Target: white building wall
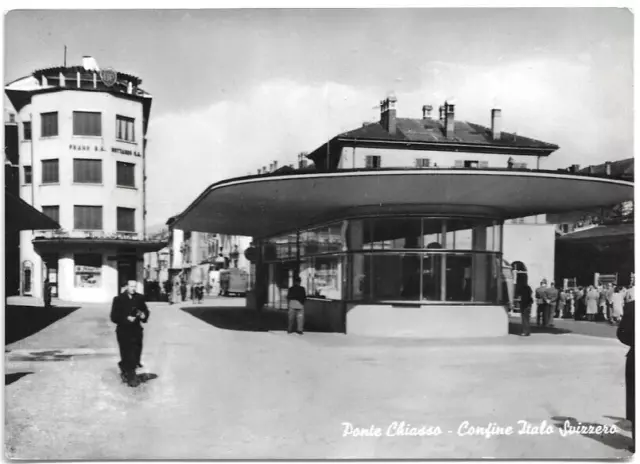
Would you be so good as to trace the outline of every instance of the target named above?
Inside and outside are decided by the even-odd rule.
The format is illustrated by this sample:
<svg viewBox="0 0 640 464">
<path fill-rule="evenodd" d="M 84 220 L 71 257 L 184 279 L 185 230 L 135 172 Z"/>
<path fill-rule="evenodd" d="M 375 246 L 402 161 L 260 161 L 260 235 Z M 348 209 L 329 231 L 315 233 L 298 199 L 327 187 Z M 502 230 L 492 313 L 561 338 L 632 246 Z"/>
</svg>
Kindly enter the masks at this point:
<svg viewBox="0 0 640 464">
<path fill-rule="evenodd" d="M 551 224 L 505 224 L 503 230 L 503 258 L 509 262 L 520 261 L 526 266 L 528 275 L 528 283 L 534 291 L 538 288 L 542 279 L 547 279 L 549 284 L 553 281 L 555 273 L 555 226 Z"/>
<path fill-rule="evenodd" d="M 416 158 L 429 158 L 431 167 L 446 168 L 454 168 L 456 160 L 487 161 L 490 168 L 507 168 L 507 161 L 511 156 L 516 163 L 526 163 L 528 169 L 544 169 L 544 157 L 540 157 L 540 161 L 538 166 L 538 157 L 526 155 L 508 154 L 490 154 L 447 151 L 430 151 L 399 149 L 386 149 L 363 147 L 343 147 L 340 168 L 345 169 L 358 169 L 366 167 L 366 155 L 381 156 L 381 168 L 393 168 L 397 167 L 408 168 L 416 168 Z"/>
</svg>

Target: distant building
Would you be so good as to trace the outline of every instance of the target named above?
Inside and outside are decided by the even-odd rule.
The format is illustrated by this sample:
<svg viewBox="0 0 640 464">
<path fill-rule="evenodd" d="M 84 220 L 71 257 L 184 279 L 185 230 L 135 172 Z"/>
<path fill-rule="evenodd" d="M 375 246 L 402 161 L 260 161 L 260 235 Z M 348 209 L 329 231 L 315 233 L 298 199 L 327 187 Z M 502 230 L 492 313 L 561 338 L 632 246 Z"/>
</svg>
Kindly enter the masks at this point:
<svg viewBox="0 0 640 464">
<path fill-rule="evenodd" d="M 14 113 L 5 113 L 4 133 L 5 179 L 5 191 L 8 192 L 18 198 L 20 197 L 19 174 L 19 152 L 18 129 Z M 20 232 L 17 230 L 10 231 L 9 228 L 5 228 L 5 253 L 4 257 L 5 281 L 5 293 L 7 296 L 18 295 L 20 292 Z M 5 214 L 5 224 L 9 221 Z"/>
<path fill-rule="evenodd" d="M 141 78 L 107 68 L 102 70 L 93 58 L 84 56 L 82 66 L 57 67 L 42 69 L 6 85 L 5 93 L 17 112 L 19 143 L 20 197 L 62 225 L 61 231 L 24 231 L 20 233 L 21 294 L 42 297 L 43 282 L 47 277 L 53 286 L 53 296 L 76 302 L 110 302 L 128 280 L 137 280 L 142 290 L 144 253 L 162 248 L 165 244 L 145 239 L 146 193 L 146 136 L 152 97 L 140 87 Z"/>
<path fill-rule="evenodd" d="M 502 110 L 495 108 L 487 113 L 489 121 L 488 126 L 456 119 L 455 105 L 447 102 L 440 106 L 438 116 L 432 115 L 433 108 L 429 105 L 422 105 L 422 118 L 397 117 L 396 98 L 392 96 L 381 102 L 380 122 L 368 123 L 357 129 L 340 134 L 308 155 L 319 172 L 338 172 L 347 170 L 374 169 L 384 170 L 389 169 L 494 169 L 519 172 L 544 169 L 546 159 L 559 148 L 557 145 L 505 131 Z M 504 220 L 501 233 L 503 259 L 507 262 L 526 267 L 531 285 L 537 285 L 544 278 L 552 281 L 554 274 L 555 250 L 555 226 L 543 214 Z M 471 230 L 466 231 L 468 246 L 471 246 Z"/>
<path fill-rule="evenodd" d="M 595 274 L 617 274 L 619 285 L 629 285 L 635 272 L 634 261 L 634 202 L 632 200 L 604 208 L 597 208 L 550 215 L 549 220 L 557 225 L 556 250 L 556 280 L 573 279 L 580 285 L 587 285 L 595 283 Z M 630 158 L 587 167 L 580 170 L 578 166 L 568 168 L 585 175 L 602 176 L 634 181 L 634 159 Z"/>
</svg>

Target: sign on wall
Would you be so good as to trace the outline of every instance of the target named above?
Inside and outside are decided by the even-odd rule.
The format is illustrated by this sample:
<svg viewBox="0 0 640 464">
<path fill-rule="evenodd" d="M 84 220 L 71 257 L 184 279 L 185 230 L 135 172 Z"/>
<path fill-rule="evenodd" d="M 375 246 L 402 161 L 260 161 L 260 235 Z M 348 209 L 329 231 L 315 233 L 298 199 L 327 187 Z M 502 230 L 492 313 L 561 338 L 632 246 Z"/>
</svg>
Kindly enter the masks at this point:
<svg viewBox="0 0 640 464">
<path fill-rule="evenodd" d="M 99 288 L 101 285 L 101 267 L 75 265 L 75 286 L 85 288 Z"/>
</svg>

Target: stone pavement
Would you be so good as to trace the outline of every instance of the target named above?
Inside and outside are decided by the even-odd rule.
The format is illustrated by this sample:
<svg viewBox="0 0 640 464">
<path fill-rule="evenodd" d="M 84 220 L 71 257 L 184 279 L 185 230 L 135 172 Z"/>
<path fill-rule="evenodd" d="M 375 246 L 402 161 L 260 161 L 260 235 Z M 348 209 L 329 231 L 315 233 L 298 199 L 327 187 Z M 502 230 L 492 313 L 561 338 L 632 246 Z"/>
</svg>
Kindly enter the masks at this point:
<svg viewBox="0 0 640 464">
<path fill-rule="evenodd" d="M 106 306 L 85 306 L 28 338 L 5 347 L 6 383 L 5 446 L 7 457 L 26 459 L 168 459 L 441 458 L 613 458 L 629 456 L 630 433 L 624 429 L 610 435 L 561 435 L 556 425 L 568 418 L 578 422 L 627 427 L 624 416 L 624 348 L 617 340 L 571 334 L 540 334 L 527 338 L 511 336 L 502 339 L 444 340 L 384 339 L 314 333 L 297 336 L 278 331 L 261 331 L 253 324 L 227 331 L 203 321 L 206 309 L 192 305 L 151 304 L 152 315 L 145 333 L 144 363 L 148 381 L 134 390 L 119 383 L 117 347 Z M 514 426 L 516 433 L 509 436 L 459 436 L 459 426 L 467 421 L 471 426 Z M 438 436 L 386 436 L 392 422 L 405 422 L 406 427 L 438 426 L 443 433 Z M 517 435 L 519 420 L 548 425 L 547 434 Z M 365 429 L 380 428 L 382 436 L 343 436 L 346 422 Z M 208 304 L 226 305 L 212 310 L 236 315 L 243 300 L 220 299 Z"/>
</svg>

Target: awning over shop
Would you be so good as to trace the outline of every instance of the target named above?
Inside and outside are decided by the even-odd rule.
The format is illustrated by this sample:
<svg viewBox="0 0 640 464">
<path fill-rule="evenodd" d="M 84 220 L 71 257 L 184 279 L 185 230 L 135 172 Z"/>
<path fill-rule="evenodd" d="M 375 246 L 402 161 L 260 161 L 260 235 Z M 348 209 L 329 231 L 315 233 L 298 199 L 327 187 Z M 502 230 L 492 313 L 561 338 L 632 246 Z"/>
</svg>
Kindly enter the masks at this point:
<svg viewBox="0 0 640 464">
<path fill-rule="evenodd" d="M 30 205 L 20 198 L 14 195 L 5 189 L 5 212 L 6 228 L 9 230 L 40 230 L 59 229 L 60 225 L 55 221 Z"/>
<path fill-rule="evenodd" d="M 616 224 L 614 225 L 604 225 L 590 228 L 569 233 L 557 238 L 557 240 L 563 243 L 575 243 L 598 242 L 609 241 L 611 242 L 629 240 L 633 241 L 634 237 L 634 224 Z"/>
<path fill-rule="evenodd" d="M 210 186 L 182 213 L 177 217 L 175 227 L 184 230 L 262 237 L 303 227 L 321 220 L 339 216 L 346 217 L 351 214 L 377 214 L 384 211 L 427 211 L 449 214 L 476 213 L 508 218 L 613 205 L 633 198 L 633 183 L 620 180 L 582 176 L 568 173 L 464 169 L 426 169 L 422 170 L 377 170 L 256 176 L 226 180 Z"/>
</svg>

